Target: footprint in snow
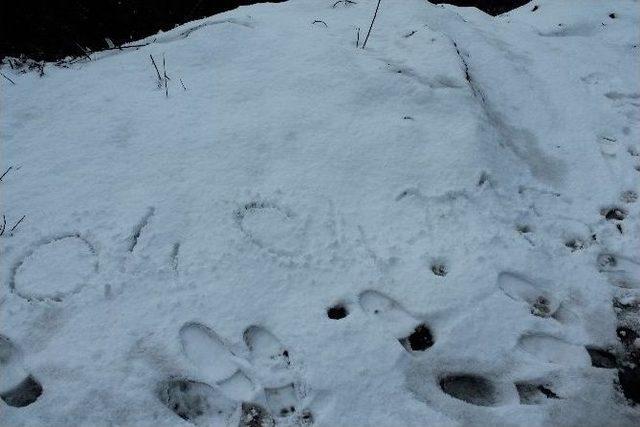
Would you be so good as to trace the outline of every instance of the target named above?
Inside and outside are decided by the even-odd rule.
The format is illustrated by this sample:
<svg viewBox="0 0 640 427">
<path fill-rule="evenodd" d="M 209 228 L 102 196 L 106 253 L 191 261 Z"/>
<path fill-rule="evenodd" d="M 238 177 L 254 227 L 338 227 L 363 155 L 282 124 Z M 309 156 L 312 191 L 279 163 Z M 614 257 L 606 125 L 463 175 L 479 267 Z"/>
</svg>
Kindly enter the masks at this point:
<svg viewBox="0 0 640 427">
<path fill-rule="evenodd" d="M 249 350 L 250 355 L 250 359 L 253 365 L 267 371 L 271 374 L 282 375 L 286 373 L 290 366 L 289 352 L 276 336 L 263 327 L 254 325 L 247 328 L 243 334 L 243 340 Z"/>
<path fill-rule="evenodd" d="M 640 324 L 638 320 L 640 313 L 640 301 L 635 297 L 621 299 L 617 298 L 614 299 L 614 307 L 618 321 L 616 332 L 617 337 L 621 345 L 621 351 L 615 355 L 611 354 L 603 367 L 608 368 L 614 363 L 618 371 L 618 377 L 617 384 L 619 390 L 626 399 L 633 405 L 640 404 L 640 348 L 638 345 L 640 338 Z"/>
<path fill-rule="evenodd" d="M 632 190 L 627 190 L 629 191 L 623 191 L 620 195 L 620 200 L 624 203 L 630 204 L 635 203 L 638 199 L 638 193 Z"/>
<path fill-rule="evenodd" d="M 509 298 L 526 303 L 529 307 L 531 314 L 541 317 L 553 317 L 560 307 L 561 301 L 551 290 L 550 284 L 545 282 L 534 282 L 518 274 L 509 272 L 503 272 L 498 275 L 497 282 L 498 286 Z"/>
<path fill-rule="evenodd" d="M 26 300 L 51 301 L 60 302 L 67 296 L 77 293 L 90 282 L 92 278 L 98 270 L 98 264 L 96 251 L 93 245 L 78 233 L 72 233 L 57 236 L 44 241 L 31 248 L 13 267 L 9 285 L 12 291 Z"/>
<path fill-rule="evenodd" d="M 434 345 L 434 337 L 430 329 L 426 323 L 422 322 L 411 315 L 398 303 L 389 297 L 375 290 L 369 290 L 362 292 L 359 296 L 359 302 L 362 309 L 371 316 L 379 320 L 388 333 L 394 336 L 407 351 L 411 352 L 424 351 Z"/>
<path fill-rule="evenodd" d="M 248 361 L 235 354 L 229 345 L 211 328 L 196 322 L 188 322 L 179 330 L 179 337 L 184 355 L 195 366 L 202 381 L 176 377 L 172 377 L 158 385 L 157 393 L 160 400 L 178 416 L 197 425 L 225 425 L 237 423 L 245 427 L 274 426 L 277 419 L 305 426 L 313 422 L 311 411 L 302 408 L 302 394 L 290 369 L 289 351 L 271 332 L 260 326 L 251 326 L 244 331 L 243 338 L 249 354 Z M 250 377 L 256 376 L 278 386 L 260 389 Z"/>
<path fill-rule="evenodd" d="M 584 367 L 591 366 L 591 359 L 585 347 L 569 343 L 554 336 L 534 333 L 522 335 L 518 342 L 518 348 L 525 353 L 542 363 L 561 365 L 571 367 Z"/>
<path fill-rule="evenodd" d="M 157 392 L 159 399 L 177 415 L 183 419 L 198 425 L 228 425 L 237 408 L 236 402 L 224 395 L 219 388 L 215 388 L 205 383 L 182 378 L 171 378 L 159 384 Z"/>
<path fill-rule="evenodd" d="M 239 372 L 239 367 L 234 355 L 227 344 L 222 340 L 215 331 L 202 324 L 194 322 L 190 322 L 182 326 L 179 332 L 179 336 L 184 355 L 199 369 L 200 374 L 210 381 L 217 383 L 229 379 L 237 372 Z"/>
<path fill-rule="evenodd" d="M 14 407 L 25 407 L 35 402 L 43 392 L 41 384 L 30 374 L 25 370 L 22 364 L 22 355 L 19 349 L 6 337 L 0 334 L 0 398 L 8 405 Z"/>
<path fill-rule="evenodd" d="M 606 276 L 611 284 L 618 287 L 628 289 L 636 289 L 640 288 L 640 262 L 630 258 L 612 254 L 604 253 L 597 256 L 597 266 L 600 273 Z"/>
<path fill-rule="evenodd" d="M 496 406 L 500 401 L 499 393 L 493 383 L 489 380 L 481 376 L 469 374 L 459 374 L 455 375 L 450 375 L 445 377 L 440 380 L 439 384 L 442 391 L 450 396 L 455 398 L 477 406 Z"/>
</svg>

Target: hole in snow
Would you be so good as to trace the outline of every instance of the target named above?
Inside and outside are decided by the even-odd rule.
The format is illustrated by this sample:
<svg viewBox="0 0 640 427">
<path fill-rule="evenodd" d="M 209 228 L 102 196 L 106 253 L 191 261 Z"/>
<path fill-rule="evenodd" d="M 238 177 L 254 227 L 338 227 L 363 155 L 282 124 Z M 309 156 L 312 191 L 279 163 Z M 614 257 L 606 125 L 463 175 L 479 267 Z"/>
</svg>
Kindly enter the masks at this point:
<svg viewBox="0 0 640 427">
<path fill-rule="evenodd" d="M 548 386 L 540 384 L 522 383 L 517 383 L 516 387 L 521 404 L 527 405 L 540 404 L 549 399 L 558 399 L 559 397 L 556 393 L 551 390 Z"/>
<path fill-rule="evenodd" d="M 626 398 L 632 401 L 636 404 L 640 404 L 640 359 L 636 354 L 635 360 L 618 370 L 618 380 L 623 393 Z"/>
<path fill-rule="evenodd" d="M 434 339 L 432 334 L 429 328 L 423 323 L 415 327 L 414 331 L 408 336 L 404 338 L 399 339 L 400 343 L 409 351 L 424 351 L 434 345 Z"/>
<path fill-rule="evenodd" d="M 625 346 L 629 346 L 633 345 L 635 341 L 639 336 L 635 331 L 628 327 L 624 326 L 621 326 L 617 328 L 616 332 L 619 339 Z"/>
<path fill-rule="evenodd" d="M 616 360 L 616 356 L 610 352 L 606 350 L 594 347 L 587 346 L 586 348 L 589 355 L 591 359 L 591 363 L 593 367 L 610 369 L 616 368 L 617 365 Z"/>
<path fill-rule="evenodd" d="M 477 186 L 482 186 L 487 183 L 490 185 L 491 185 L 491 178 L 489 174 L 487 172 L 483 171 L 482 171 L 478 180 Z"/>
<path fill-rule="evenodd" d="M 43 389 L 41 385 L 33 376 L 30 375 L 16 386 L 7 391 L 0 394 L 0 396 L 7 405 L 14 407 L 24 407 L 34 403 L 43 392 Z"/>
<path fill-rule="evenodd" d="M 583 240 L 579 239 L 575 238 L 577 239 L 571 239 L 565 242 L 565 246 L 569 248 L 573 252 L 578 251 L 584 249 L 585 245 L 585 243 Z"/>
<path fill-rule="evenodd" d="M 313 415 L 310 410 L 306 409 L 301 413 L 299 424 L 303 425 L 301 426 L 308 425 L 312 425 L 314 420 Z"/>
<path fill-rule="evenodd" d="M 434 263 L 431 267 L 432 272 L 437 276 L 439 276 L 443 277 L 447 275 L 448 271 L 446 265 L 442 263 Z"/>
<path fill-rule="evenodd" d="M 525 234 L 532 232 L 532 228 L 528 225 L 524 224 L 520 224 L 516 226 L 516 230 L 520 233 Z"/>
<path fill-rule="evenodd" d="M 445 393 L 455 398 L 474 405 L 483 406 L 493 406 L 497 404 L 498 400 L 497 392 L 493 384 L 488 380 L 482 377 L 473 375 L 455 375 L 448 376 L 440 380 L 440 387 Z"/>
<path fill-rule="evenodd" d="M 615 207 L 611 207 L 613 208 L 606 208 L 601 211 L 601 214 L 604 216 L 606 220 L 613 221 L 615 220 L 618 221 L 624 220 L 627 214 L 625 210 Z"/>
<path fill-rule="evenodd" d="M 258 404 L 251 402 L 243 402 L 241 408 L 241 418 L 238 427 L 275 427 L 275 422 L 269 411 Z"/>
<path fill-rule="evenodd" d="M 541 317 L 549 317 L 551 313 L 551 305 L 549 299 L 543 296 L 538 296 L 532 304 L 531 309 L 531 313 L 536 316 Z"/>
<path fill-rule="evenodd" d="M 344 318 L 348 315 L 348 311 L 342 304 L 338 304 L 331 307 L 327 310 L 327 316 L 331 319 L 338 320 Z"/>
</svg>

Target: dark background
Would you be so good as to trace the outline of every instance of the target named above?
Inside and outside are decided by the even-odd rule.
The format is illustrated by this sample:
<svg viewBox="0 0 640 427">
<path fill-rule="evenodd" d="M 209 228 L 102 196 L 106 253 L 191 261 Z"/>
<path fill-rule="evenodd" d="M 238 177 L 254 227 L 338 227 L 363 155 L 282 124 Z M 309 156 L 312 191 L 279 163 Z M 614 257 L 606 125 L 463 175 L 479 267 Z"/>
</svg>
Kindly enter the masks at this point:
<svg viewBox="0 0 640 427">
<path fill-rule="evenodd" d="M 167 30 L 183 23 L 235 8 L 238 6 L 267 1 L 245 0 L 3 0 L 0 9 L 0 58 L 24 55 L 32 59 L 53 61 L 69 56 L 78 56 L 83 55 L 82 47 L 95 51 L 108 48 L 104 38 L 109 38 L 117 45 L 142 38 L 162 30 Z M 505 12 L 528 2 L 527 0 L 431 0 L 432 3 L 447 3 L 465 6 L 475 6 L 493 15 Z M 318 0 L 330 4 L 333 0 Z M 279 2 L 285 0 L 270 0 L 270 2 Z"/>
</svg>

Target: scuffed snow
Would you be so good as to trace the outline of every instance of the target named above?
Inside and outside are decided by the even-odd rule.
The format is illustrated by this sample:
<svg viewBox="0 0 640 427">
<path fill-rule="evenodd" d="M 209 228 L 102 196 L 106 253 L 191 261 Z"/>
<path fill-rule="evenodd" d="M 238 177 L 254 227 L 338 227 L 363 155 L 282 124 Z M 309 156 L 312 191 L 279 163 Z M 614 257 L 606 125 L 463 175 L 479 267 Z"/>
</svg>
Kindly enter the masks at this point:
<svg viewBox="0 0 640 427">
<path fill-rule="evenodd" d="M 539 0 L 495 19 L 474 9 L 432 5 L 420 0 L 383 1 L 366 50 L 355 48 L 357 27 L 363 40 L 377 1 L 359 0 L 356 5 L 322 0 L 295 0 L 244 7 L 148 38 L 145 48 L 97 53 L 64 69 L 47 64 L 44 76 L 1 68 L 16 84 L 2 80 L 2 170 L 14 167 L 1 181 L 2 209 L 10 226 L 24 214 L 24 223 L 1 239 L 0 349 L 3 381 L 0 420 L 3 425 L 176 425 L 203 424 L 356 426 L 495 425 L 639 425 L 640 413 L 621 393 L 616 369 L 592 366 L 594 348 L 622 355 L 635 343 L 628 333 L 639 328 L 640 268 L 639 187 L 640 9 L 636 0 Z M 19 382 L 34 401 L 20 407 L 5 404 Z M 158 83 L 149 55 L 160 65 L 165 57 L 169 97 Z M 339 305 L 347 316 L 331 320 L 326 310 Z"/>
</svg>

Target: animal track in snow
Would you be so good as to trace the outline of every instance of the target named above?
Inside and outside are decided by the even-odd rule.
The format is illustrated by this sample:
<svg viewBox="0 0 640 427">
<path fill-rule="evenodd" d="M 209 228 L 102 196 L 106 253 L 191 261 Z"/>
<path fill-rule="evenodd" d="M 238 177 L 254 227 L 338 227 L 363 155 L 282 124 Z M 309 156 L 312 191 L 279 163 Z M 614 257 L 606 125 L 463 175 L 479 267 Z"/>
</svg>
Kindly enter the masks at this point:
<svg viewBox="0 0 640 427">
<path fill-rule="evenodd" d="M 30 300 L 43 300 L 61 301 L 64 297 L 78 292 L 89 282 L 91 278 L 98 270 L 98 263 L 96 251 L 93 245 L 79 234 L 74 233 L 57 236 L 40 243 L 27 252 L 13 267 L 11 279 L 9 285 L 12 291 L 23 298 Z"/>
<path fill-rule="evenodd" d="M 604 253 L 599 255 L 597 259 L 597 264 L 600 272 L 606 276 L 611 284 L 621 288 L 640 288 L 640 263 L 627 257 Z"/>
<path fill-rule="evenodd" d="M 396 301 L 377 291 L 371 290 L 363 291 L 359 296 L 359 301 L 360 305 L 365 312 L 381 320 L 384 326 L 392 335 L 396 337 L 402 346 L 409 352 L 420 351 L 424 351 L 432 346 L 435 341 L 432 332 L 426 324 L 416 319 L 408 313 Z"/>
<path fill-rule="evenodd" d="M 620 200 L 624 203 L 635 203 L 638 199 L 638 193 L 634 191 L 630 190 L 626 191 L 625 191 L 620 194 Z"/>
<path fill-rule="evenodd" d="M 571 344 L 560 339 L 549 335 L 535 334 L 527 334 L 520 338 L 518 344 L 519 348 L 541 362 L 576 367 L 583 367 L 591 365 L 591 361 L 585 347 Z"/>
<path fill-rule="evenodd" d="M 627 215 L 627 211 L 622 208 L 617 207 L 613 207 L 603 208 L 601 211 L 601 215 L 605 217 L 606 220 L 611 221 L 621 221 L 625 219 Z"/>
<path fill-rule="evenodd" d="M 559 309 L 561 301 L 548 289 L 548 285 L 543 287 L 542 285 L 535 283 L 518 274 L 507 272 L 503 272 L 499 274 L 497 282 L 500 289 L 509 297 L 514 300 L 526 302 L 530 306 L 530 311 L 533 315 L 541 317 L 550 317 Z"/>
<path fill-rule="evenodd" d="M 305 248 L 306 232 L 306 223 L 288 209 L 271 202 L 263 201 L 252 201 L 237 209 L 234 214 L 236 222 L 242 232 L 258 247 L 272 251 L 277 255 L 292 256 L 299 254 Z"/>
<path fill-rule="evenodd" d="M 0 335 L 0 397 L 7 405 L 15 407 L 25 407 L 35 402 L 43 392 L 41 384 L 30 374 L 26 371 L 22 365 L 22 359 L 20 350 L 5 336 Z"/>
</svg>

